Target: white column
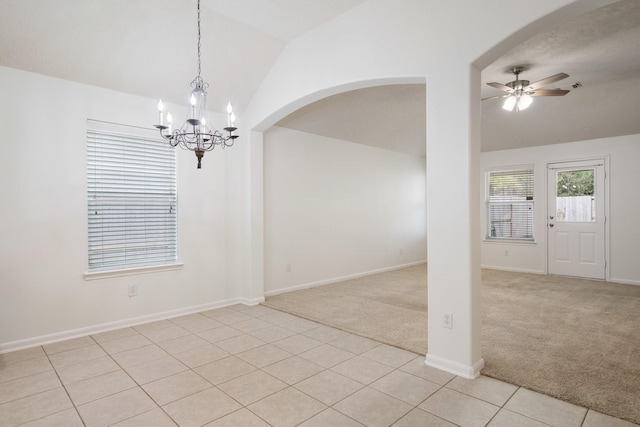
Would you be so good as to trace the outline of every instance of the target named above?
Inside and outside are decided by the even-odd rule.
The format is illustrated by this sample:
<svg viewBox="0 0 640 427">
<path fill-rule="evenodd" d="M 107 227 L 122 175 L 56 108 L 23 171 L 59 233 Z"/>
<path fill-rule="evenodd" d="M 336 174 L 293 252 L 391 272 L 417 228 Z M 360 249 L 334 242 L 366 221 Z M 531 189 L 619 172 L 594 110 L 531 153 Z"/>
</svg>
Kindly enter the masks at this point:
<svg viewBox="0 0 640 427">
<path fill-rule="evenodd" d="M 263 133 L 252 131 L 247 133 L 247 137 L 243 142 L 243 181 L 242 232 L 242 255 L 244 259 L 242 263 L 242 296 L 245 302 L 252 304 L 264 301 L 264 221 L 263 180 L 264 176 L 263 169 Z M 239 138 L 237 143 L 242 142 Z"/>
<path fill-rule="evenodd" d="M 480 190 L 479 181 L 480 72 L 475 68 L 462 64 L 443 73 L 427 76 L 427 200 L 428 284 L 428 349 L 426 364 L 467 378 L 476 378 L 484 364 L 481 356 L 480 297 Z M 449 317 L 451 328 L 445 327 L 445 316 Z"/>
</svg>

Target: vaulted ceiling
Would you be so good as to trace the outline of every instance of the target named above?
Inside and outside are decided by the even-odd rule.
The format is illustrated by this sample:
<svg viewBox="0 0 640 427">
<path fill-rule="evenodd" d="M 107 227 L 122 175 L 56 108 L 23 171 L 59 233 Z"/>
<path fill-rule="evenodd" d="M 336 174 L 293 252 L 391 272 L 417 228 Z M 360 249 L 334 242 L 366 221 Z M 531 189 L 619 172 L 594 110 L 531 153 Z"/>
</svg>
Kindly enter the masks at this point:
<svg viewBox="0 0 640 427">
<path fill-rule="evenodd" d="M 196 0 L 3 0 L 0 18 L 0 65 L 16 68 L 124 92 L 185 104 L 191 80 L 196 76 Z M 541 33 L 498 60 L 482 72 L 482 97 L 496 95 L 499 91 L 484 84 L 493 81 L 505 83 L 514 79 L 507 70 L 514 65 L 524 65 L 528 69 L 520 76 L 532 82 L 565 71 L 570 77 L 553 85 L 572 90 L 564 97 L 537 98 L 528 110 L 515 113 L 502 110 L 500 100 L 483 101 L 482 147 L 484 151 L 640 133 L 640 54 L 640 1 L 622 0 Z M 287 42 L 358 6 L 366 0 L 202 0 L 202 77 L 210 83 L 208 108 L 222 112 L 229 99 L 240 116 L 254 93 Z M 366 89 L 334 96 L 305 107 L 282 120 L 279 125 L 332 137 L 418 155 L 424 155 L 425 135 L 425 86 L 400 85 Z M 398 131 L 397 135 L 390 138 L 391 123 Z M 576 89 L 570 87 L 578 81 L 582 85 Z"/>
</svg>

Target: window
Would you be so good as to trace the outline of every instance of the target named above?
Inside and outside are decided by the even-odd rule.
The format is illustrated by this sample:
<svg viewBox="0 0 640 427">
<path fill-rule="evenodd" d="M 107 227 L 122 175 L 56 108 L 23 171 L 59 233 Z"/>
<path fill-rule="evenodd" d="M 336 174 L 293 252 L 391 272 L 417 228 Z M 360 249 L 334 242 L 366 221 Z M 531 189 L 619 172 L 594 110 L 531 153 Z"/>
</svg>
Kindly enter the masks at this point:
<svg viewBox="0 0 640 427">
<path fill-rule="evenodd" d="M 594 190 L 595 178 L 595 169 L 587 169 L 585 170 L 563 171 L 556 172 L 556 222 L 596 222 L 596 199 Z"/>
<path fill-rule="evenodd" d="M 88 250 L 89 272 L 115 270 L 139 267 L 171 264 L 177 262 L 177 211 L 176 160 L 175 149 L 155 136 L 154 131 L 93 121 L 88 121 L 87 138 L 88 168 Z"/>
<path fill-rule="evenodd" d="M 533 241 L 533 211 L 534 204 L 533 195 L 534 187 L 533 168 L 529 169 L 500 171 L 492 171 L 488 173 L 487 212 L 487 239 L 525 240 Z"/>
</svg>

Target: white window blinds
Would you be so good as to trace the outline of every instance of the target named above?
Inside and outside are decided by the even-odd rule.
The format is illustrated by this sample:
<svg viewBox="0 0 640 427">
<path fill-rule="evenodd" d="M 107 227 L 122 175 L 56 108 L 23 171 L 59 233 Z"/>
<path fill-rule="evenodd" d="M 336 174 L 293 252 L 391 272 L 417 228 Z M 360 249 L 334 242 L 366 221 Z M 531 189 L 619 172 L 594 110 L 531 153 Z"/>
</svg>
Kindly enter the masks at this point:
<svg viewBox="0 0 640 427">
<path fill-rule="evenodd" d="M 506 239 L 533 240 L 534 182 L 533 169 L 521 169 L 523 170 L 500 171 L 488 172 L 487 229 L 487 239 Z"/>
<path fill-rule="evenodd" d="M 88 121 L 87 138 L 88 168 L 88 249 L 89 271 L 100 271 L 168 264 L 177 261 L 177 198 L 175 149 L 155 136 L 155 132 L 132 127 Z"/>
</svg>

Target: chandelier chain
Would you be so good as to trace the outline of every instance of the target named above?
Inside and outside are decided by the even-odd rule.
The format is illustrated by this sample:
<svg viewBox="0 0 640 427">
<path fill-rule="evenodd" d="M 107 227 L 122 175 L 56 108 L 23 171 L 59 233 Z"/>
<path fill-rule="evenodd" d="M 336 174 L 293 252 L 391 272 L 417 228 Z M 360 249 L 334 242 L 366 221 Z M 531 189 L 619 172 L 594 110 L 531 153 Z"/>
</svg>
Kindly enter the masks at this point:
<svg viewBox="0 0 640 427">
<path fill-rule="evenodd" d="M 198 0 L 197 3 L 197 33 L 198 41 L 197 46 L 198 68 L 198 76 L 202 75 L 201 74 L 201 39 L 200 6 L 200 0 Z"/>
</svg>

